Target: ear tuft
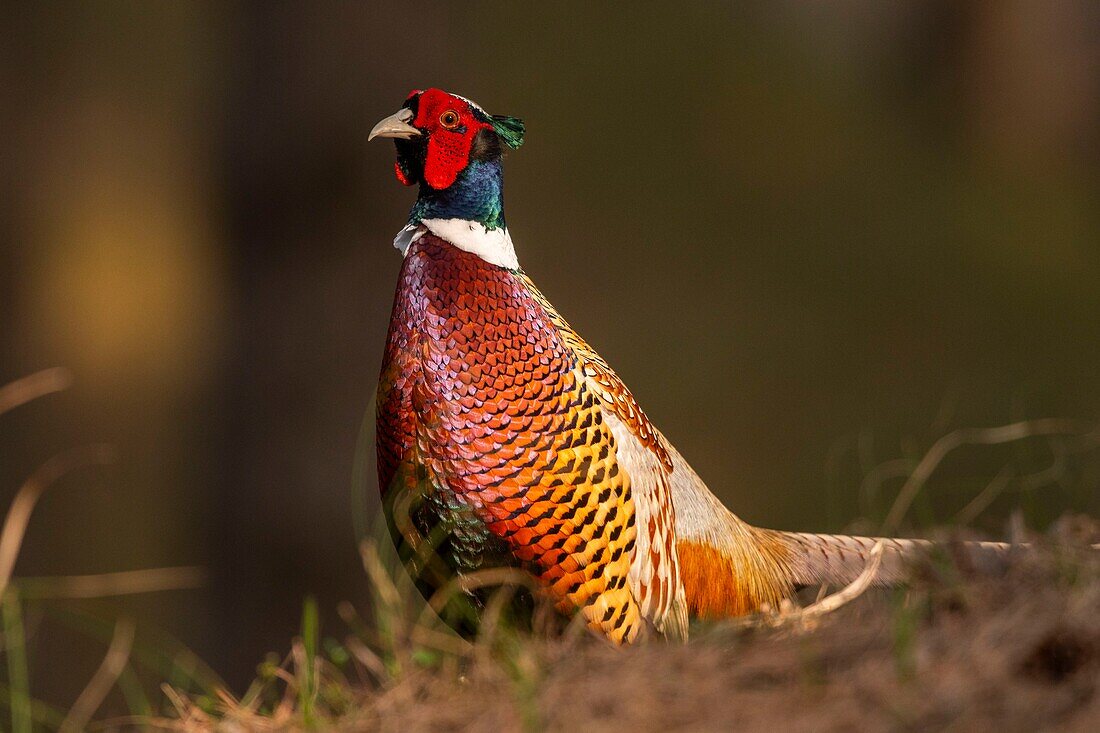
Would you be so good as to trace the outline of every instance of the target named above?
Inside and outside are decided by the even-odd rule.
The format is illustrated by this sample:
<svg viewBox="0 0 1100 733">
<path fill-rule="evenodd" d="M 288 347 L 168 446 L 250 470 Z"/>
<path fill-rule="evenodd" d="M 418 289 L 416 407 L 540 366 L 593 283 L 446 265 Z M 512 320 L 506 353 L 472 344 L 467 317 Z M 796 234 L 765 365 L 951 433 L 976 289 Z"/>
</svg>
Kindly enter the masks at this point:
<svg viewBox="0 0 1100 733">
<path fill-rule="evenodd" d="M 525 125 L 521 119 L 513 117 L 498 115 L 493 115 L 491 121 L 493 127 L 504 144 L 513 149 L 517 149 L 524 143 L 525 129 Z"/>
</svg>

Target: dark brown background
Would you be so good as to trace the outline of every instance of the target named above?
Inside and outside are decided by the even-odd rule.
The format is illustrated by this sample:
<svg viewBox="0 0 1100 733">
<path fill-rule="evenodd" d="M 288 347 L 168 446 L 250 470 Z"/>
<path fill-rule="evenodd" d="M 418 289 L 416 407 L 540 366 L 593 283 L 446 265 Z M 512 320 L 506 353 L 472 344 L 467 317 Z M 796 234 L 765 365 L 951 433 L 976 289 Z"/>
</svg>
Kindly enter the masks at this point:
<svg viewBox="0 0 1100 733">
<path fill-rule="evenodd" d="M 399 258 L 389 244 L 414 196 L 392 179 L 392 145 L 366 142 L 366 132 L 414 87 L 437 86 L 474 98 L 491 111 L 525 117 L 529 142 L 508 159 L 507 213 L 522 263 L 557 306 L 617 369 L 655 420 L 728 504 L 753 523 L 834 531 L 861 514 L 881 518 L 887 499 L 860 502 L 859 479 L 881 460 L 916 455 L 952 427 L 1047 415 L 1095 419 L 1100 412 L 1100 179 L 1100 16 L 1089 2 L 850 1 L 656 5 L 572 3 L 541 9 L 515 3 L 10 4 L 6 9 L 0 58 L 0 382 L 58 363 L 73 368 L 77 386 L 0 420 L 0 486 L 6 500 L 38 462 L 64 447 L 106 439 L 120 450 L 116 466 L 72 476 L 45 497 L 32 522 L 17 574 L 81 573 L 197 562 L 213 572 L 207 589 L 89 605 L 103 615 L 135 613 L 140 628 L 167 628 L 240 687 L 265 651 L 286 649 L 306 593 L 317 593 L 322 609 L 366 597 L 350 509 L 357 436 L 373 392 Z M 1066 480 L 1007 494 L 982 521 L 997 532 L 1014 505 L 1039 525 L 1066 508 L 1100 512 L 1096 460 L 1074 463 Z M 35 691 L 65 697 L 63 677 L 86 681 L 103 646 L 45 622 L 32 640 Z M 1005 460 L 1045 462 L 1044 448 L 995 452 L 955 466 L 914 516 L 919 525 L 947 521 Z"/>
</svg>

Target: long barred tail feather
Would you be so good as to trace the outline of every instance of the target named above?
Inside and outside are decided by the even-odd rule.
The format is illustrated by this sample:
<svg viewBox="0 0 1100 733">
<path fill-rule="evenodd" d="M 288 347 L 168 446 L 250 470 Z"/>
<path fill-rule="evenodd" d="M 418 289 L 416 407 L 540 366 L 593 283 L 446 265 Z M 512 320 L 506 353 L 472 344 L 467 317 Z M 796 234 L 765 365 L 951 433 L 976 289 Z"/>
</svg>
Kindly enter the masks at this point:
<svg viewBox="0 0 1100 733">
<path fill-rule="evenodd" d="M 789 563 L 792 581 L 795 585 L 846 584 L 855 579 L 866 567 L 871 550 L 879 540 L 883 543 L 883 558 L 874 582 L 879 585 L 889 585 L 903 582 L 909 576 L 908 569 L 915 562 L 928 555 L 935 548 L 942 548 L 954 555 L 959 562 L 980 572 L 995 572 L 1004 567 L 1009 554 L 1015 546 L 999 542 L 965 542 L 938 544 L 928 540 L 883 538 L 788 532 L 774 532 L 778 540 L 788 547 L 791 553 Z"/>
</svg>

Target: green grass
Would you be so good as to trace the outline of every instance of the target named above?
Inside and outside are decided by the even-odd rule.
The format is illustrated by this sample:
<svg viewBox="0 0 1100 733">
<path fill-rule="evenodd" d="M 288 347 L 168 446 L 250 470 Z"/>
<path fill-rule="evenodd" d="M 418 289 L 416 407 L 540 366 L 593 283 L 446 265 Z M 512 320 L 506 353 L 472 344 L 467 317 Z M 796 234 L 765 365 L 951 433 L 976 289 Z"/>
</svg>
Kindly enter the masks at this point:
<svg viewBox="0 0 1100 733">
<path fill-rule="evenodd" d="M 26 641 L 21 602 L 17 592 L 10 591 L 3 597 L 2 608 L 4 639 L 4 650 L 7 662 L 8 678 L 8 702 L 11 714 L 11 730 L 15 733 L 30 733 L 32 729 L 33 709 L 29 681 L 29 671 L 26 653 Z"/>
</svg>

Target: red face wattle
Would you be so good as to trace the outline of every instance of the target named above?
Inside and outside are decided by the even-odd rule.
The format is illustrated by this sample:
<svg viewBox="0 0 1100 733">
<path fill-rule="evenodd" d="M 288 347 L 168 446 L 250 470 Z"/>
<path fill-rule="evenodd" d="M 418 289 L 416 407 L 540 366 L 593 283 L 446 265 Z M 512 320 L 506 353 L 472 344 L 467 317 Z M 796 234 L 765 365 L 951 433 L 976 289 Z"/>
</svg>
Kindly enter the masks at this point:
<svg viewBox="0 0 1100 733">
<path fill-rule="evenodd" d="M 413 91 L 405 105 L 415 110 L 416 115 L 410 124 L 422 131 L 427 139 L 423 170 L 423 180 L 431 187 L 438 190 L 445 189 L 452 185 L 461 171 L 468 165 L 471 150 L 476 136 L 482 129 L 493 129 L 491 124 L 479 118 L 468 101 L 440 90 L 432 88 L 421 92 Z M 398 165 L 396 169 L 399 180 L 407 185 L 411 183 Z"/>
<path fill-rule="evenodd" d="M 368 136 L 368 140 L 380 137 L 393 139 L 397 153 L 395 175 L 401 183 L 409 186 L 420 183 L 436 191 L 450 188 L 472 161 L 499 161 L 504 148 L 517 149 L 523 144 L 526 129 L 521 119 L 513 117 L 487 114 L 481 107 L 465 98 L 435 88 L 411 91 L 400 109 L 374 126 Z"/>
</svg>

